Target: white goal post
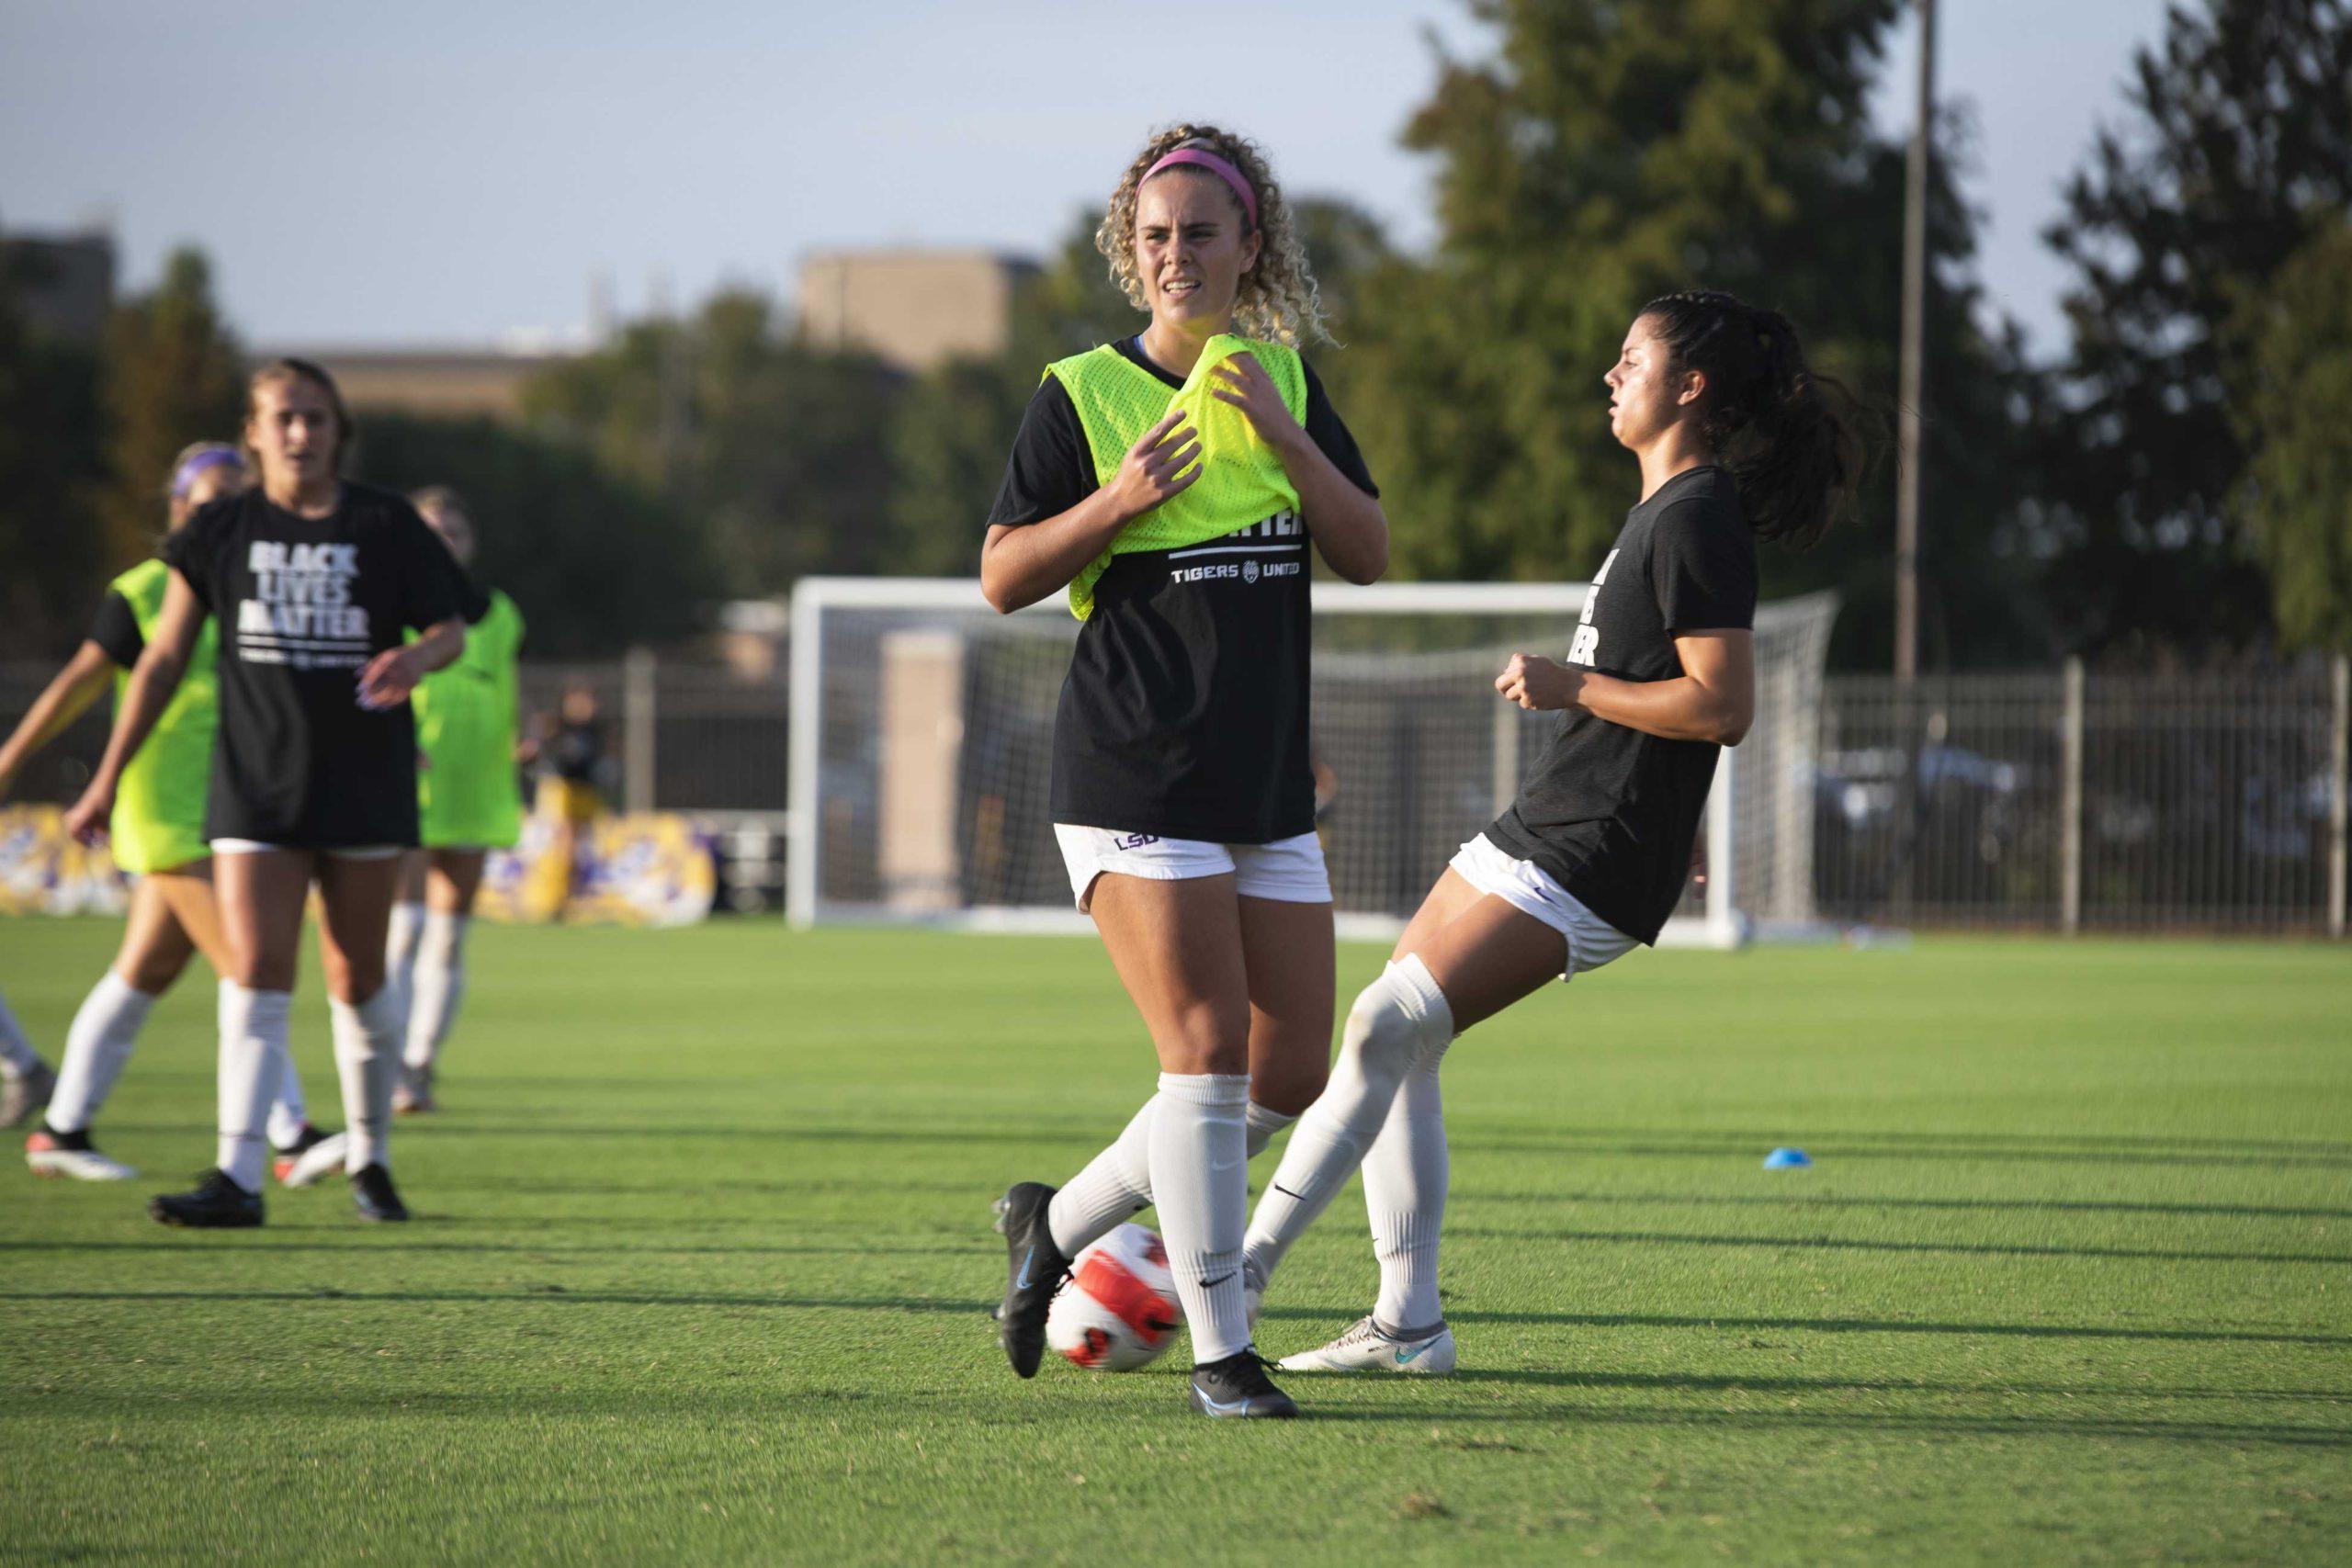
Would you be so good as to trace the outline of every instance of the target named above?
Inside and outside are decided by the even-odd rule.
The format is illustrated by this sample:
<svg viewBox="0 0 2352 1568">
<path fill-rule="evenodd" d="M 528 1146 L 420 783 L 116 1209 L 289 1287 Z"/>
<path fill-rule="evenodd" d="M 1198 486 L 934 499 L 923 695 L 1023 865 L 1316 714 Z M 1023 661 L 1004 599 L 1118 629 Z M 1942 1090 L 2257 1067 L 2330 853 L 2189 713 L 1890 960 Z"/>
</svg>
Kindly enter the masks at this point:
<svg viewBox="0 0 2352 1568">
<path fill-rule="evenodd" d="M 1046 803 L 1054 709 L 1079 626 L 1058 595 L 1005 617 L 988 608 L 976 579 L 810 578 L 799 581 L 791 603 L 787 914 L 794 926 L 874 922 L 998 931 L 1068 932 L 1091 929 L 1073 906 Z M 1563 655 L 1588 592 L 1588 584 L 1410 583 L 1315 585 L 1312 745 L 1329 798 L 1323 832 L 1342 939 L 1392 939 L 1454 850 L 1509 802 L 1560 719 L 1501 703 L 1490 679 L 1512 650 Z M 1720 947 L 1819 935 L 1812 895 L 1813 793 L 1821 683 L 1836 595 L 1819 593 L 1759 605 L 1757 625 L 1758 714 L 1748 735 L 1718 769 L 1706 818 L 1708 883 L 1686 896 L 1662 942 Z"/>
</svg>

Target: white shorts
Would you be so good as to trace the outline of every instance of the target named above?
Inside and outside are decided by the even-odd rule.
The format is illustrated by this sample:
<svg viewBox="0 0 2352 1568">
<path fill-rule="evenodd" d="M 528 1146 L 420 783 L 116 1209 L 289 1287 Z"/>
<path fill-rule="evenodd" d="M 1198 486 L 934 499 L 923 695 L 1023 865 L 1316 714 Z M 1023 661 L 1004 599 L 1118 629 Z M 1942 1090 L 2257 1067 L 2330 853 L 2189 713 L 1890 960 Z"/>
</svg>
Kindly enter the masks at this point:
<svg viewBox="0 0 2352 1568">
<path fill-rule="evenodd" d="M 209 847 L 215 854 L 245 854 L 268 852 L 310 850 L 310 846 L 274 843 L 257 840 L 232 838 L 210 840 Z M 317 849 L 311 852 L 343 860 L 371 861 L 395 857 L 404 852 L 402 845 L 341 846 Z"/>
<path fill-rule="evenodd" d="M 1568 949 L 1562 979 L 1607 964 L 1641 943 L 1603 920 L 1532 862 L 1511 857 L 1482 834 L 1462 846 L 1448 866 L 1479 892 L 1499 897 L 1521 912 L 1563 933 Z"/>
<path fill-rule="evenodd" d="M 1330 903 L 1332 896 L 1318 836 L 1310 832 L 1261 845 L 1231 844 L 1124 832 L 1056 823 L 1055 833 L 1068 868 L 1078 908 L 1087 910 L 1094 880 L 1106 872 L 1173 882 L 1233 873 L 1239 895 L 1286 902 Z"/>
</svg>

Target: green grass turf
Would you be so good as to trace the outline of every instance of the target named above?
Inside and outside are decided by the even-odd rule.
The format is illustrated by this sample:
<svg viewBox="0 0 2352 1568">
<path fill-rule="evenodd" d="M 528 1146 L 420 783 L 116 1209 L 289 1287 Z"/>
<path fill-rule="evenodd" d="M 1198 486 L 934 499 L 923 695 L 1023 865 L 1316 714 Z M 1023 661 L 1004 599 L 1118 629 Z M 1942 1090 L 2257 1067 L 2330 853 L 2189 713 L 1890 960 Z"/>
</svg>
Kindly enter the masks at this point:
<svg viewBox="0 0 2352 1568">
<path fill-rule="evenodd" d="M 1456 1164 L 1444 1272 L 1465 1371 L 1454 1381 L 1291 1379 L 1312 1420 L 1242 1427 L 1190 1415 L 1175 1356 L 1143 1374 L 1009 1376 L 983 1312 L 1003 1280 L 988 1202 L 1012 1178 L 1063 1179 L 1119 1127 L 1151 1082 L 1141 1032 L 1091 942 L 862 932 L 797 935 L 762 922 L 674 932 L 481 930 L 443 1117 L 399 1134 L 397 1164 L 418 1222 L 365 1228 L 339 1187 L 272 1195 L 263 1233 L 174 1234 L 143 1218 L 143 1199 L 210 1158 L 210 986 L 196 976 L 162 1007 L 99 1131 L 148 1176 L 128 1188 L 0 1179 L 0 1560 L 18 1561 L 1536 1562 L 2352 1562 L 2352 952 L 2318 946 L 1924 940 L 1914 951 L 1643 954 L 1525 1005 L 1457 1044 L 1446 1077 Z M 1348 1194 L 1295 1252 L 1261 1328 L 1275 1354 L 1316 1343 L 1367 1308 L 1372 1277 L 1359 1200 Z M 50 1046 L 112 948 L 108 924 L 0 921 L 0 987 Z M 334 1099 L 315 978 L 298 999 L 299 1055 L 316 1100 Z M 1764 1173 L 1760 1156 L 1783 1141 L 1815 1153 L 1812 1172 Z M 1341 984 L 1351 994 L 1379 955 L 1347 949 Z"/>
</svg>

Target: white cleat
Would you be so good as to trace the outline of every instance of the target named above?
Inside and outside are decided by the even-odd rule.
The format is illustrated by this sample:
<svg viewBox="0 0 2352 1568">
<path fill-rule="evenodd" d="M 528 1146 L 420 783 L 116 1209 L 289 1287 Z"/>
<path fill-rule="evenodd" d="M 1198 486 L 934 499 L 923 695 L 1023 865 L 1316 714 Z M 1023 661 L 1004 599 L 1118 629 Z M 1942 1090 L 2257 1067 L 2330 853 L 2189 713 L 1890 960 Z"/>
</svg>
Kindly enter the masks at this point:
<svg viewBox="0 0 2352 1568">
<path fill-rule="evenodd" d="M 1385 1371 L 1413 1375 L 1443 1376 L 1456 1369 L 1456 1344 L 1449 1327 L 1441 1325 L 1435 1333 L 1419 1338 L 1402 1339 L 1390 1337 L 1377 1325 L 1373 1316 L 1366 1316 L 1328 1345 L 1281 1359 L 1276 1366 L 1284 1371 L 1331 1372 Z"/>
<path fill-rule="evenodd" d="M 120 1181 L 137 1179 L 138 1170 L 92 1149 L 76 1149 L 61 1146 L 45 1130 L 37 1130 L 26 1142 L 26 1163 L 34 1174 L 46 1178 L 63 1177 L 85 1181 Z"/>
<path fill-rule="evenodd" d="M 326 1136 L 296 1156 L 279 1156 L 274 1162 L 275 1173 L 281 1185 L 290 1188 L 308 1187 L 326 1176 L 343 1171 L 348 1145 L 347 1134 L 340 1132 Z"/>
</svg>

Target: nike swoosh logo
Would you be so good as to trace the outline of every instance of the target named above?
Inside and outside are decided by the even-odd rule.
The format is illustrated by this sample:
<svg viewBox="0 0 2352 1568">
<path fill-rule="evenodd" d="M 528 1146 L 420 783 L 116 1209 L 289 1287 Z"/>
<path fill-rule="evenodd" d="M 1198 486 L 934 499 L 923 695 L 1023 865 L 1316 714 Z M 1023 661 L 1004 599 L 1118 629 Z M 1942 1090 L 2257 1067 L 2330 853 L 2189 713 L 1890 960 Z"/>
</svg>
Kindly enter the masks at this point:
<svg viewBox="0 0 2352 1568">
<path fill-rule="evenodd" d="M 1204 1291 L 1215 1289 L 1235 1277 L 1234 1273 L 1230 1271 L 1227 1275 L 1218 1277 L 1214 1280 L 1204 1281 L 1200 1288 Z"/>
<path fill-rule="evenodd" d="M 1240 1412 L 1246 1409 L 1247 1398 L 1227 1402 L 1219 1402 L 1201 1393 L 1200 1397 L 1204 1405 L 1214 1414 L 1222 1415 Z M 1194 1391 L 1199 1393 L 1197 1384 Z"/>
<path fill-rule="evenodd" d="M 1420 1345 L 1409 1348 L 1401 1348 L 1395 1353 L 1395 1361 L 1399 1365 L 1408 1364 L 1417 1359 L 1434 1345 L 1436 1340 L 1432 1339 Z"/>
<path fill-rule="evenodd" d="M 1034 1261 L 1035 1250 L 1034 1245 L 1025 1255 L 1021 1272 L 1016 1281 L 1015 1290 L 1026 1291 L 1031 1287 L 1031 1268 Z"/>
<path fill-rule="evenodd" d="M 1287 1189 L 1283 1188 L 1276 1182 L 1272 1187 L 1272 1190 L 1279 1192 L 1295 1200 L 1304 1201 L 1303 1195 Z"/>
<path fill-rule="evenodd" d="M 1245 1164 L 1246 1160 L 1238 1159 L 1222 1163 L 1212 1163 L 1209 1168 L 1213 1172 L 1222 1172 L 1237 1168 Z"/>
</svg>

